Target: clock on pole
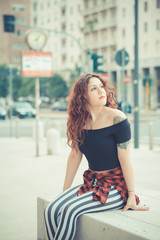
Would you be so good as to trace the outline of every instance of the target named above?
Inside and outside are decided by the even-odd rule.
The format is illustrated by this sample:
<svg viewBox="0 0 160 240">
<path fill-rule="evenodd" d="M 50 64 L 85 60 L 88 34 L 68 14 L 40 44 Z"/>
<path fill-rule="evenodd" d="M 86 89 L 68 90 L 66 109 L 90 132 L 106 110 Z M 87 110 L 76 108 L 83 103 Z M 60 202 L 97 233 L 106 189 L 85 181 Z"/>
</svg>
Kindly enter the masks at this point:
<svg viewBox="0 0 160 240">
<path fill-rule="evenodd" d="M 37 29 L 31 29 L 27 31 L 26 36 L 26 42 L 30 49 L 37 51 L 38 51 L 42 50 L 45 45 L 47 41 L 47 35 L 44 31 Z"/>
</svg>

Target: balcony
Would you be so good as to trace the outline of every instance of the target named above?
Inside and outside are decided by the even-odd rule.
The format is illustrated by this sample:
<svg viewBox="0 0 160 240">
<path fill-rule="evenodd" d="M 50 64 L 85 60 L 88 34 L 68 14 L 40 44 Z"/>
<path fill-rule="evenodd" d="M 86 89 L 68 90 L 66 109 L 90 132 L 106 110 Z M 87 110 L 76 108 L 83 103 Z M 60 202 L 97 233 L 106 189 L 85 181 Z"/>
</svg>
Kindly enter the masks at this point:
<svg viewBox="0 0 160 240">
<path fill-rule="evenodd" d="M 95 41 L 91 42 L 91 41 L 87 43 L 85 43 L 85 47 L 84 50 L 93 49 L 97 49 L 107 47 L 114 46 L 118 43 L 116 43 L 116 38 L 111 38 L 113 39 L 103 40 Z"/>
<path fill-rule="evenodd" d="M 101 21 L 103 22 L 93 24 L 93 28 L 92 30 L 88 27 L 86 27 L 86 30 L 84 27 L 84 33 L 88 33 L 87 32 L 89 33 L 94 31 L 98 31 L 102 29 L 108 29 L 106 28 L 116 27 L 117 25 L 117 19 L 115 16 L 115 18 L 108 21 L 107 19 L 106 22 Z"/>
<path fill-rule="evenodd" d="M 90 8 L 90 7 L 87 9 L 84 8 L 84 9 L 81 13 L 83 16 L 88 15 L 95 13 L 97 13 L 101 11 L 106 10 L 110 8 L 116 7 L 117 5 L 117 0 L 109 0 L 111 1 L 106 1 L 108 2 L 104 5 L 102 5 L 102 4 L 95 7 L 96 6 L 94 6 Z"/>
</svg>

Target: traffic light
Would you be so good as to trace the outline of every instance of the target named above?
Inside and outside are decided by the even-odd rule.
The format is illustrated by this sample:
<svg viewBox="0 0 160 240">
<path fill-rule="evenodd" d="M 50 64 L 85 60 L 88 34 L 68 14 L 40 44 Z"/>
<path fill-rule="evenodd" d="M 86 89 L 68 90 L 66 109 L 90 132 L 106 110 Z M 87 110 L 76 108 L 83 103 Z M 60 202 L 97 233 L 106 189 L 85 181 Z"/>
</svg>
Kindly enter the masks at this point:
<svg viewBox="0 0 160 240">
<path fill-rule="evenodd" d="M 12 15 L 3 15 L 4 30 L 4 32 L 14 32 L 15 31 L 14 20 L 15 22 L 15 17 Z"/>
<path fill-rule="evenodd" d="M 92 57 L 93 63 L 93 72 L 102 73 L 105 71 L 98 69 L 98 66 L 103 65 L 103 62 L 98 62 L 99 57 L 100 58 L 103 58 L 103 55 L 99 55 L 95 53 L 93 53 L 91 59 Z"/>
</svg>

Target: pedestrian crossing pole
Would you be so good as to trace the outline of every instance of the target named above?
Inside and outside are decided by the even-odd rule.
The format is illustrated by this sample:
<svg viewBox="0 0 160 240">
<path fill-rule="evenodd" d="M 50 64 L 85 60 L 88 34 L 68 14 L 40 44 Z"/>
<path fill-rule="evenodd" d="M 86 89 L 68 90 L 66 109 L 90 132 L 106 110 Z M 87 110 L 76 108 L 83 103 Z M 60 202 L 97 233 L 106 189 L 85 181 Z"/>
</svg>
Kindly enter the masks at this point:
<svg viewBox="0 0 160 240">
<path fill-rule="evenodd" d="M 36 102 L 35 100 L 36 104 L 35 103 L 36 107 L 36 119 L 35 130 L 36 146 L 36 155 L 38 158 L 39 154 L 39 103 L 40 91 L 39 82 L 39 78 L 37 78 L 39 77 L 35 78 L 35 98 Z"/>
<path fill-rule="evenodd" d="M 139 81 L 139 67 L 138 50 L 138 0 L 135 0 L 135 62 L 134 85 L 134 147 L 137 148 L 139 147 L 139 91 L 138 87 Z"/>
</svg>

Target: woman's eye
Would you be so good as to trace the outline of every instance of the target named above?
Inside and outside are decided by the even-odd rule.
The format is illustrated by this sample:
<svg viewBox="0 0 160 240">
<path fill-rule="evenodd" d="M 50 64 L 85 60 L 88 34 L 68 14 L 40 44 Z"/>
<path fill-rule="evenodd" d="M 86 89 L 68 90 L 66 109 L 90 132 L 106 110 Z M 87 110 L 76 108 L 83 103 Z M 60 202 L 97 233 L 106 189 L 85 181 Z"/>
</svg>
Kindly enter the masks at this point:
<svg viewBox="0 0 160 240">
<path fill-rule="evenodd" d="M 104 88 L 104 85 L 100 86 L 103 88 Z"/>
<path fill-rule="evenodd" d="M 92 91 L 96 89 L 96 88 L 95 87 L 90 90 Z"/>
</svg>

